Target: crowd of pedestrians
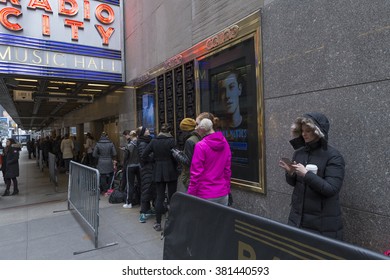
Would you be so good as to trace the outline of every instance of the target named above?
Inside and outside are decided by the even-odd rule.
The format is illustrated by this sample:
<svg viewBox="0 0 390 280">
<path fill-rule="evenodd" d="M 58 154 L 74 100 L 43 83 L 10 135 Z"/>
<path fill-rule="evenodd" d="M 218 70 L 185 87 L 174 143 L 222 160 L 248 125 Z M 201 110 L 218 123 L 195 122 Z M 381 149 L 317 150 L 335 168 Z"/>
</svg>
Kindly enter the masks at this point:
<svg viewBox="0 0 390 280">
<path fill-rule="evenodd" d="M 183 119 L 180 124 L 180 128 L 184 136 L 184 147 L 179 149 L 173 136 L 171 128 L 168 124 L 163 124 L 157 136 L 151 139 L 147 128 L 141 127 L 133 131 L 125 131 L 124 135 L 129 135 L 125 158 L 132 158 L 130 170 L 127 162 L 127 183 L 128 193 L 133 193 L 135 188 L 133 172 L 138 169 L 141 176 L 136 178 L 141 188 L 141 208 L 139 221 L 143 223 L 155 212 L 155 222 L 153 227 L 157 232 L 162 230 L 162 216 L 170 210 L 169 203 L 172 196 L 177 190 L 178 182 L 183 185 L 186 192 L 191 195 L 227 206 L 231 200 L 230 183 L 232 174 L 231 167 L 232 155 L 229 144 L 219 129 L 219 119 L 209 112 L 204 112 L 197 116 L 196 120 L 189 118 Z M 340 206 L 338 194 L 341 188 L 344 176 L 344 160 L 338 151 L 327 143 L 329 124 L 329 120 L 321 113 L 308 113 L 296 119 L 292 126 L 292 133 L 294 138 L 290 142 L 296 150 L 291 161 L 284 159 L 279 162 L 279 166 L 286 170 L 286 182 L 294 187 L 292 198 L 291 210 L 288 223 L 293 226 L 322 235 L 342 240 L 342 227 Z M 129 195 L 126 201 L 125 208 L 132 208 L 133 196 Z M 314 165 L 315 171 L 311 170 Z"/>
<path fill-rule="evenodd" d="M 135 205 L 140 205 L 139 223 L 144 223 L 152 216 L 156 217 L 153 227 L 156 231 L 163 231 L 162 221 L 163 216 L 169 212 L 169 206 L 171 198 L 178 188 L 178 183 L 183 184 L 185 189 L 189 194 L 227 205 L 227 196 L 230 192 L 230 163 L 231 155 L 229 147 L 221 132 L 215 132 L 214 127 L 216 118 L 210 113 L 202 113 L 196 119 L 184 118 L 180 124 L 184 145 L 180 150 L 172 133 L 172 127 L 166 123 L 161 126 L 158 134 L 153 137 L 148 128 L 143 126 L 130 130 L 124 130 L 123 135 L 126 144 L 117 150 L 122 152 L 121 177 L 119 190 L 125 192 L 124 208 L 131 208 Z M 118 156 L 116 147 L 104 131 L 97 142 L 89 132 L 85 136 L 85 143 L 82 145 L 72 136 L 67 133 L 63 136 L 47 136 L 29 140 L 27 144 L 28 155 L 29 159 L 41 156 L 44 164 L 49 165 L 49 152 L 55 155 L 57 168 L 60 172 L 68 173 L 71 160 L 96 168 L 100 175 L 100 194 L 106 194 L 113 185 Z M 6 185 L 4 196 L 17 195 L 19 191 L 16 177 L 20 176 L 18 163 L 20 147 L 16 147 L 14 139 L 8 139 L 6 148 L 0 148 L 3 174 Z M 209 153 L 213 153 L 213 159 L 204 156 Z M 13 192 L 9 191 L 13 182 Z"/>
<path fill-rule="evenodd" d="M 124 153 L 122 184 L 122 189 L 126 191 L 126 199 L 123 208 L 131 208 L 136 204 L 140 203 L 140 211 L 139 222 L 144 223 L 152 216 L 156 217 L 153 227 L 156 231 L 163 231 L 162 218 L 170 212 L 170 200 L 178 188 L 178 184 L 182 184 L 189 194 L 228 206 L 228 198 L 230 193 L 231 159 L 230 147 L 221 132 L 213 130 L 219 120 L 213 114 L 205 112 L 199 115 L 196 120 L 191 118 L 185 118 L 181 121 L 180 127 L 185 145 L 180 150 L 172 133 L 172 127 L 166 123 L 162 125 L 158 134 L 152 137 L 148 128 L 142 126 L 132 130 L 126 130 L 122 133 L 127 143 L 121 149 Z"/>
<path fill-rule="evenodd" d="M 139 222 L 144 223 L 153 216 L 155 217 L 154 230 L 163 231 L 162 219 L 164 215 L 169 213 L 171 198 L 178 188 L 178 184 L 184 186 L 184 191 L 191 195 L 227 206 L 231 200 L 230 185 L 231 175 L 232 153 L 228 142 L 219 128 L 219 119 L 209 112 L 198 114 L 197 119 L 185 118 L 180 123 L 181 134 L 184 145 L 179 148 L 172 133 L 172 127 L 166 123 L 161 126 L 158 134 L 153 137 L 147 127 L 141 126 L 132 130 L 126 130 L 122 133 L 126 144 L 119 149 L 123 154 L 119 190 L 125 194 L 123 208 L 128 209 L 140 204 Z M 339 194 L 344 179 L 345 165 L 342 155 L 333 147 L 328 144 L 329 121 L 325 115 L 316 112 L 305 114 L 294 121 L 291 127 L 293 138 L 290 142 L 295 150 L 291 160 L 283 158 L 278 165 L 285 170 L 286 182 L 293 187 L 291 209 L 288 221 L 289 225 L 326 236 L 342 240 L 343 230 Z M 117 165 L 117 149 L 104 131 L 97 142 L 90 133 L 86 134 L 83 156 L 80 152 L 80 145 L 73 136 L 66 134 L 62 137 L 46 137 L 26 142 L 29 159 L 37 156 L 36 151 L 43 157 L 43 161 L 48 165 L 48 153 L 55 154 L 57 167 L 65 172 L 69 172 L 69 162 L 73 160 L 97 168 L 100 174 L 100 191 L 103 195 L 112 187 Z M 19 174 L 19 153 L 22 147 L 9 137 L 4 148 L 0 143 L 0 164 L 6 188 L 2 196 L 18 195 L 19 191 L 17 178 Z"/>
</svg>

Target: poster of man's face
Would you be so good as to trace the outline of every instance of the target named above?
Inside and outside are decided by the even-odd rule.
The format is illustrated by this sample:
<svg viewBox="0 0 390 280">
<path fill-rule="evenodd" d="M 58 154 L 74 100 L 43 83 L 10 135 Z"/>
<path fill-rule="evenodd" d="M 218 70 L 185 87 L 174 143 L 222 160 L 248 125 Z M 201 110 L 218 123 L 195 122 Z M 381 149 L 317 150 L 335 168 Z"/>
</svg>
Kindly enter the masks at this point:
<svg viewBox="0 0 390 280">
<path fill-rule="evenodd" d="M 207 111 L 213 113 L 219 120 L 219 126 L 214 129 L 221 131 L 226 138 L 230 146 L 232 153 L 232 177 L 243 180 L 255 182 L 259 182 L 259 147 L 257 115 L 257 97 L 255 63 L 254 44 L 253 39 L 249 39 L 222 51 L 198 61 L 200 77 L 201 103 L 201 112 Z"/>
<path fill-rule="evenodd" d="M 225 107 L 225 110 L 227 114 L 235 114 L 235 113 L 240 111 L 239 104 L 239 97 L 241 96 L 242 88 L 242 84 L 238 82 L 238 78 L 236 74 L 234 73 L 229 72 L 229 73 L 226 78 L 223 79 L 218 82 L 219 93 L 221 97 L 223 103 Z"/>
<path fill-rule="evenodd" d="M 154 106 L 154 94 L 146 94 L 142 95 L 142 120 L 143 126 L 144 126 L 150 129 L 154 130 L 155 125 Z"/>
<path fill-rule="evenodd" d="M 245 61 L 240 61 L 235 68 L 231 67 L 225 67 L 216 74 L 210 74 L 211 88 L 211 98 L 216 101 L 211 104 L 212 109 L 219 117 L 222 121 L 220 125 L 226 128 L 237 128 L 245 126 L 246 121 L 247 103 L 248 98 L 245 91 L 247 82 L 244 77 L 251 72 L 250 65 L 244 65 Z"/>
<path fill-rule="evenodd" d="M 137 126 L 143 126 L 149 129 L 151 135 L 153 136 L 155 131 L 156 122 L 155 113 L 156 108 L 155 107 L 155 98 L 156 84 L 154 79 L 137 89 L 136 99 L 137 117 Z"/>
</svg>

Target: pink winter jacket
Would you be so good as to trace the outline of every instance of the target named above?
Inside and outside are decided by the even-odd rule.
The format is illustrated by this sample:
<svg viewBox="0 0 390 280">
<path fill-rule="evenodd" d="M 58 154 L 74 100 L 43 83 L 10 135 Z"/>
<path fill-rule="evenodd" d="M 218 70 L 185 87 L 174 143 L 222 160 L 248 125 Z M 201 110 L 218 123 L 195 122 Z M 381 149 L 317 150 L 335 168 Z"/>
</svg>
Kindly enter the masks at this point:
<svg viewBox="0 0 390 280">
<path fill-rule="evenodd" d="M 231 166 L 231 151 L 228 143 L 221 132 L 216 132 L 206 136 L 200 141 L 195 146 L 194 152 L 190 169 L 190 182 L 187 193 L 205 199 L 216 198 L 224 196 L 229 194 L 230 190 Z"/>
</svg>

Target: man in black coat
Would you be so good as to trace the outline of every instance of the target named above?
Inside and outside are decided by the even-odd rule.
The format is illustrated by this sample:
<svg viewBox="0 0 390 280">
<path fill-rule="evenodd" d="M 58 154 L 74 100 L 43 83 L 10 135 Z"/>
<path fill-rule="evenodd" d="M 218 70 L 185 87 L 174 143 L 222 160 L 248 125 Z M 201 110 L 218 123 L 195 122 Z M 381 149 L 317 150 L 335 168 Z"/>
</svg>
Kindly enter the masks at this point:
<svg viewBox="0 0 390 280">
<path fill-rule="evenodd" d="M 6 146 L 4 150 L 3 160 L 2 165 L 2 170 L 6 186 L 6 190 L 2 196 L 16 195 L 19 194 L 18 183 L 17 178 L 19 175 L 19 153 L 21 149 L 20 144 L 17 144 L 15 140 L 9 137 L 6 142 Z M 11 180 L 14 188 L 12 194 L 10 192 Z"/>
<path fill-rule="evenodd" d="M 142 154 L 142 159 L 143 161 L 147 160 L 150 154 L 153 153 L 155 161 L 155 165 L 152 178 L 156 186 L 156 222 L 153 227 L 157 231 L 162 231 L 161 221 L 162 215 L 165 211 L 164 209 L 165 191 L 168 187 L 168 203 L 172 196 L 177 191 L 177 180 L 178 176 L 177 163 L 174 159 L 171 151 L 176 145 L 175 140 L 171 134 L 171 126 L 167 124 L 162 124 L 161 131 L 156 138 L 152 139 Z"/>
<path fill-rule="evenodd" d="M 345 163 L 343 158 L 339 151 L 327 143 L 329 127 L 329 122 L 326 116 L 320 113 L 308 113 L 296 119 L 292 126 L 292 133 L 295 138 L 290 141 L 295 150 L 291 163 L 281 160 L 278 165 L 286 170 L 286 179 L 287 183 L 294 187 L 288 224 L 300 228 L 329 237 L 342 240 L 343 232 L 342 216 L 339 198 L 339 193 L 341 189 L 344 177 L 345 169 Z M 309 172 L 307 168 L 309 164 L 317 166 L 317 173 Z"/>
</svg>

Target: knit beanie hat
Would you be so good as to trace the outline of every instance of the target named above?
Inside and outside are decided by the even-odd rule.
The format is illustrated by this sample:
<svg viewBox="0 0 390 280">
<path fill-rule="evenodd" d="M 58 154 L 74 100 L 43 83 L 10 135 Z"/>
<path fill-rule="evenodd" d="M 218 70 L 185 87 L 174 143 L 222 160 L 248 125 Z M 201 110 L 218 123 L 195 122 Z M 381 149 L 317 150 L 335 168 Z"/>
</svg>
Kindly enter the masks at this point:
<svg viewBox="0 0 390 280">
<path fill-rule="evenodd" d="M 195 129 L 196 125 L 196 121 L 194 119 L 190 118 L 185 118 L 181 121 L 180 125 L 180 129 L 183 131 L 191 131 Z"/>
</svg>

